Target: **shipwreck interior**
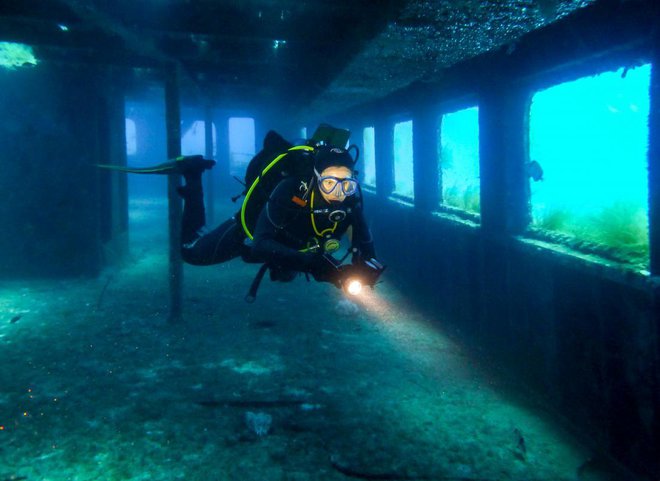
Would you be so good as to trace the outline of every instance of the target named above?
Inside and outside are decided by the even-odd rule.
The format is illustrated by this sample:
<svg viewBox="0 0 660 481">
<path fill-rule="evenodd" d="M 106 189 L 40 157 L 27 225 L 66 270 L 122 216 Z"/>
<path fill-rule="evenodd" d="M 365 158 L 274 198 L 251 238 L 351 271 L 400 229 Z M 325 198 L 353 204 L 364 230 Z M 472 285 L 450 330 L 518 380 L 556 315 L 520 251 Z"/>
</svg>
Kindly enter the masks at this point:
<svg viewBox="0 0 660 481">
<path fill-rule="evenodd" d="M 1 125 L 0 283 L 38 279 L 95 278 L 130 258 L 129 204 L 136 193 L 168 199 L 167 317 L 171 323 L 186 323 L 186 313 L 194 310 L 181 293 L 186 280 L 178 248 L 181 202 L 176 193 L 180 178 L 128 177 L 97 169 L 94 164 L 147 166 L 181 155 L 201 153 L 218 161 L 205 184 L 208 223 L 221 222 L 229 199 L 244 189 L 238 182 L 269 129 L 293 141 L 308 138 L 320 122 L 350 129 L 361 152 L 358 169 L 379 258 L 388 266 L 386 280 L 447 331 L 523 385 L 620 471 L 613 479 L 660 480 L 660 42 L 660 3 L 653 0 L 384 0 L 380 1 L 278 0 L 32 0 L 0 4 L 0 99 Z"/>
</svg>

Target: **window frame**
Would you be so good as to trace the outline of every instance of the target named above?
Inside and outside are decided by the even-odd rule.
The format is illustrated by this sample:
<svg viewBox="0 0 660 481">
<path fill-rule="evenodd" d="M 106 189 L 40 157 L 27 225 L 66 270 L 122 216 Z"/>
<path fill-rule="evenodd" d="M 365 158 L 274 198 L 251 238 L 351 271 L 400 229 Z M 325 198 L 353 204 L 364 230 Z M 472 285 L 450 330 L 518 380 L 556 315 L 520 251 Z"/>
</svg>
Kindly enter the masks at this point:
<svg viewBox="0 0 660 481">
<path fill-rule="evenodd" d="M 361 133 L 359 146 L 361 147 L 360 158 L 358 162 L 358 169 L 362 178 L 361 181 L 361 188 L 368 192 L 375 194 L 377 192 L 378 184 L 377 180 L 378 176 L 377 172 L 378 170 L 376 150 L 376 127 L 375 122 L 367 122 L 359 129 Z M 364 139 L 364 135 L 367 128 L 373 129 L 373 156 L 374 178 L 374 184 L 367 184 L 365 178 L 366 170 L 366 157 L 364 154 L 366 151 Z"/>
<path fill-rule="evenodd" d="M 407 112 L 390 118 L 391 138 L 391 145 L 389 146 L 391 154 L 391 161 L 392 175 L 391 190 L 387 196 L 403 205 L 410 206 L 415 205 L 415 163 L 416 162 L 414 144 L 414 114 Z M 411 168 L 411 176 L 413 184 L 413 190 L 411 196 L 406 195 L 396 192 L 396 170 L 395 147 L 395 134 L 396 126 L 408 122 L 411 124 Z"/>
<path fill-rule="evenodd" d="M 481 113 L 480 106 L 481 102 L 477 95 L 469 95 L 452 100 L 443 102 L 438 110 L 437 118 L 436 147 L 437 179 L 437 198 L 434 203 L 433 214 L 445 214 L 451 219 L 457 217 L 470 223 L 477 224 L 481 224 L 481 208 L 479 213 L 469 211 L 443 203 L 443 176 L 442 172 L 440 146 L 442 139 L 442 126 L 445 115 L 476 107 Z M 478 116 L 479 133 L 478 131 L 479 149 L 479 172 L 481 175 L 481 153 L 482 135 L 480 118 Z M 481 180 L 479 186 L 479 198 L 481 203 L 482 198 Z"/>
<path fill-rule="evenodd" d="M 519 240 L 524 243 L 540 243 L 548 250 L 559 251 L 563 254 L 582 258 L 587 257 L 591 262 L 601 264 L 614 264 L 622 268 L 635 271 L 644 276 L 651 275 L 652 229 L 652 218 L 650 214 L 650 198 L 646 208 L 649 213 L 648 225 L 649 233 L 649 257 L 647 261 L 647 267 L 628 261 L 621 255 L 617 255 L 615 248 L 570 234 L 541 228 L 534 226 L 532 216 L 532 204 L 531 179 L 525 176 L 528 213 L 528 223 Z M 633 65 L 621 59 L 611 61 L 601 65 L 593 65 L 586 69 L 573 70 L 568 73 L 546 77 L 533 83 L 526 82 L 525 87 L 527 94 L 527 110 L 525 130 L 527 134 L 526 162 L 531 162 L 531 140 L 530 136 L 531 118 L 531 107 L 533 96 L 537 93 L 564 84 L 610 72 L 616 72 L 623 68 L 634 68 L 649 64 L 651 69 L 651 78 L 649 92 L 650 112 L 653 108 L 653 69 L 658 68 L 651 57 L 645 56 L 637 56 Z M 650 150 L 646 152 L 646 167 L 649 171 L 651 161 Z M 649 121 L 648 139 L 649 145 L 652 135 L 651 126 Z M 650 175 L 647 179 L 649 192 L 652 187 Z"/>
</svg>

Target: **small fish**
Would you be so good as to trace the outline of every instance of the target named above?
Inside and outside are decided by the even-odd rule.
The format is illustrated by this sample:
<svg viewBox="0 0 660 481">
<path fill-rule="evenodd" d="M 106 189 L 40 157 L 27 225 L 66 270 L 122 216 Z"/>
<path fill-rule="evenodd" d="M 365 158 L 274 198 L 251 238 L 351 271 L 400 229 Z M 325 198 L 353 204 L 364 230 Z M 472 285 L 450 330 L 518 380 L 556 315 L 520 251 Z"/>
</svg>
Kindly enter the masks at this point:
<svg viewBox="0 0 660 481">
<path fill-rule="evenodd" d="M 533 160 L 525 165 L 527 175 L 535 181 L 535 182 L 543 180 L 544 171 L 541 166 L 537 161 Z"/>
<path fill-rule="evenodd" d="M 10 321 L 11 324 L 13 324 L 17 322 L 22 318 L 22 314 L 21 314 L 14 316 Z"/>
</svg>

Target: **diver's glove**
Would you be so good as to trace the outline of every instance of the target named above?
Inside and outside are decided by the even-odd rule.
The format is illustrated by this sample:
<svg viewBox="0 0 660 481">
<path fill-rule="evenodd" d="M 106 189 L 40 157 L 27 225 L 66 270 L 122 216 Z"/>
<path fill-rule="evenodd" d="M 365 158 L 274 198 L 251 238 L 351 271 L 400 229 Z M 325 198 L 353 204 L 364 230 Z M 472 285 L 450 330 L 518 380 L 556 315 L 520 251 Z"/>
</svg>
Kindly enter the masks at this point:
<svg viewBox="0 0 660 481">
<path fill-rule="evenodd" d="M 355 256 L 352 261 L 351 265 L 340 266 L 340 283 L 342 286 L 347 284 L 352 280 L 359 280 L 362 285 L 366 285 L 373 288 L 386 268 L 386 267 L 373 257 L 369 259 L 365 259 L 359 256 Z"/>
<path fill-rule="evenodd" d="M 329 255 L 325 254 L 309 254 L 308 262 L 305 271 L 312 275 L 315 280 L 319 282 L 329 282 L 338 285 L 340 281 L 340 277 L 339 262 Z"/>
</svg>

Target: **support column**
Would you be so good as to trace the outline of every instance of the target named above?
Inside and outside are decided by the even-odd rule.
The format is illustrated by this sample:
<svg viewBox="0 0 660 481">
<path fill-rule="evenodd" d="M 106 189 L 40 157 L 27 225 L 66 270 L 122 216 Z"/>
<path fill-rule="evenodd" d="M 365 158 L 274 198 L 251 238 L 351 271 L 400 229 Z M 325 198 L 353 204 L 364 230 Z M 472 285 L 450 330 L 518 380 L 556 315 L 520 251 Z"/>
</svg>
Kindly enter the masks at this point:
<svg viewBox="0 0 660 481">
<path fill-rule="evenodd" d="M 176 189 L 181 185 L 180 175 L 168 175 L 169 239 L 169 271 L 170 305 L 169 322 L 182 322 L 182 303 L 183 269 L 180 248 L 180 237 L 182 213 L 181 202 Z M 166 72 L 165 87 L 166 118 L 167 132 L 167 156 L 171 159 L 181 156 L 181 120 L 179 94 L 179 68 L 175 66 Z"/>
<path fill-rule="evenodd" d="M 376 122 L 374 133 L 375 139 L 376 178 L 377 196 L 383 199 L 389 198 L 394 188 L 393 144 L 393 124 L 385 118 Z"/>
<path fill-rule="evenodd" d="M 124 257 L 128 251 L 128 181 L 126 175 L 111 175 L 111 194 L 112 224 L 111 239 L 113 252 L 120 258 Z M 118 87 L 110 88 L 108 104 L 109 129 L 110 141 L 108 146 L 110 151 L 110 163 L 117 165 L 127 165 L 125 116 L 126 118 L 124 91 Z M 120 260 L 115 258 L 114 263 Z"/>
<path fill-rule="evenodd" d="M 512 92 L 503 87 L 497 87 L 485 94 L 479 108 L 480 150 L 481 202 L 481 220 L 483 229 L 496 236 L 522 233 L 529 223 L 529 188 L 528 179 L 525 173 L 525 165 L 528 160 L 528 102 L 527 93 L 519 91 Z"/>
<path fill-rule="evenodd" d="M 215 201 L 214 172 L 212 169 L 205 177 L 206 183 L 205 188 L 206 200 L 205 198 L 206 210 L 206 224 L 210 226 L 214 224 L 215 218 Z M 213 130 L 213 111 L 211 106 L 208 103 L 205 108 L 204 116 L 205 120 L 205 158 L 210 159 L 215 159 L 214 153 Z"/>
<path fill-rule="evenodd" d="M 649 142 L 648 147 L 648 156 L 649 222 L 650 272 L 655 276 L 660 276 L 660 71 L 660 39 L 655 38 L 655 49 L 650 84 Z M 656 295 L 660 296 L 660 290 Z"/>
<path fill-rule="evenodd" d="M 230 165 L 229 128 L 229 115 L 221 115 L 216 126 L 217 140 L 217 151 L 218 163 L 215 168 L 217 171 L 216 177 L 222 190 L 227 192 L 230 198 L 233 193 L 232 186 L 240 186 L 231 178 L 230 169 Z"/>
<path fill-rule="evenodd" d="M 514 90 L 505 96 L 506 103 L 505 107 L 506 119 L 503 127 L 505 151 L 506 173 L 506 203 L 505 207 L 507 212 L 506 227 L 507 233 L 514 235 L 519 235 L 527 229 L 531 221 L 530 200 L 530 181 L 527 171 L 527 165 L 530 161 L 529 154 L 529 112 L 530 96 L 526 90 Z"/>
<path fill-rule="evenodd" d="M 425 109 L 413 113 L 413 140 L 415 207 L 420 212 L 431 212 L 438 203 L 438 133 L 439 117 L 436 111 L 429 109 Z"/>
</svg>

